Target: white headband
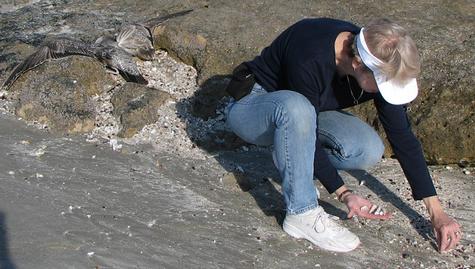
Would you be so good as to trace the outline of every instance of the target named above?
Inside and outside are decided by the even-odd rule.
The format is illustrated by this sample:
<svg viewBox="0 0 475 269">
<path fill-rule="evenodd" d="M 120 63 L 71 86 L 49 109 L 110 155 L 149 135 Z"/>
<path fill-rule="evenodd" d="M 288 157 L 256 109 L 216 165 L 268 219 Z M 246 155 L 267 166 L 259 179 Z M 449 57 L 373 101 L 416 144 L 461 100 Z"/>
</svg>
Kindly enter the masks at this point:
<svg viewBox="0 0 475 269">
<path fill-rule="evenodd" d="M 381 74 L 382 73 L 379 68 L 378 66 L 382 65 L 384 63 L 383 62 L 373 55 L 370 51 L 365 41 L 364 34 L 363 35 L 364 28 L 362 28 L 356 39 L 357 41 L 357 49 L 360 57 L 364 64 L 375 73 Z"/>
</svg>

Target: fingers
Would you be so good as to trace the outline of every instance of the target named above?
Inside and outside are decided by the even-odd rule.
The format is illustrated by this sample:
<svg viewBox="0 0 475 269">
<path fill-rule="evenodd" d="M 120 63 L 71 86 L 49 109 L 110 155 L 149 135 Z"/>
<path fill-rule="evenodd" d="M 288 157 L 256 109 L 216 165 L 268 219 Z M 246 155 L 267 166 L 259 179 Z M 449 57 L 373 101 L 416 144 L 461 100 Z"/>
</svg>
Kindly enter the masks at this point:
<svg viewBox="0 0 475 269">
<path fill-rule="evenodd" d="M 374 204 L 373 204 L 369 210 L 369 213 L 373 214 L 377 214 L 375 213 L 378 212 L 377 215 L 379 215 L 380 210 L 381 210 L 383 209 L 378 206 Z"/>
<path fill-rule="evenodd" d="M 439 251 L 442 252 L 448 251 L 456 246 L 460 240 L 462 236 L 462 234 L 458 225 L 453 225 L 452 227 L 448 228 L 442 227 L 438 233 L 436 233 L 437 242 L 439 247 Z"/>
<path fill-rule="evenodd" d="M 386 220 L 392 217 L 393 216 L 389 213 L 385 212 L 385 211 L 382 207 L 375 205 L 371 205 L 371 206 L 368 210 L 368 206 L 365 205 L 360 208 L 352 208 L 348 214 L 348 218 L 351 218 L 356 215 L 356 216 L 360 216 L 369 219 L 375 219 Z"/>
<path fill-rule="evenodd" d="M 449 236 L 449 243 L 447 248 L 446 251 L 454 248 L 460 239 L 459 235 L 458 237 L 457 234 L 458 233 L 454 233 Z"/>
<path fill-rule="evenodd" d="M 351 219 L 352 218 L 356 215 L 358 215 L 355 208 L 352 208 L 349 212 L 347 216 L 347 218 Z"/>
<path fill-rule="evenodd" d="M 383 208 L 374 204 L 372 204 L 368 211 L 368 207 L 366 206 L 361 207 L 361 209 L 359 215 L 366 218 L 373 219 L 378 219 L 385 220 L 391 218 L 392 216 L 390 213 L 386 212 L 385 211 Z"/>
<path fill-rule="evenodd" d="M 386 220 L 391 218 L 393 216 L 389 213 L 377 214 L 373 214 L 366 211 L 361 211 L 359 215 L 365 218 L 371 219 L 375 219 Z"/>
<path fill-rule="evenodd" d="M 449 234 L 448 239 L 449 243 L 445 251 L 447 251 L 456 247 L 462 237 L 462 234 L 460 230 L 460 228 L 457 224 L 457 226 L 455 229 L 455 231 L 451 231 Z"/>
<path fill-rule="evenodd" d="M 349 206 L 349 211 L 350 210 L 347 217 L 349 218 L 349 219 L 354 217 L 355 216 L 361 216 L 362 209 L 366 209 L 367 211 L 368 206 L 366 205 L 360 206 L 362 205 L 354 205 L 350 207 Z M 366 204 L 370 205 L 370 203 L 364 203 L 362 204 Z"/>
<path fill-rule="evenodd" d="M 446 251 L 449 241 L 448 242 L 448 237 L 447 233 L 443 232 L 441 232 L 438 237 L 437 239 L 438 239 L 439 250 L 442 252 L 442 251 Z"/>
<path fill-rule="evenodd" d="M 355 216 L 360 216 L 364 218 L 385 220 L 390 218 L 393 216 L 390 214 L 385 212 L 385 210 L 381 207 L 371 203 L 371 202 L 355 194 L 352 193 L 345 196 L 345 202 L 349 210 L 347 217 L 351 218 Z"/>
<path fill-rule="evenodd" d="M 461 231 L 457 231 L 454 233 L 454 237 L 455 239 L 453 241 L 453 246 L 449 247 L 449 249 L 455 248 L 455 247 L 460 241 L 462 237 L 462 233 Z"/>
</svg>

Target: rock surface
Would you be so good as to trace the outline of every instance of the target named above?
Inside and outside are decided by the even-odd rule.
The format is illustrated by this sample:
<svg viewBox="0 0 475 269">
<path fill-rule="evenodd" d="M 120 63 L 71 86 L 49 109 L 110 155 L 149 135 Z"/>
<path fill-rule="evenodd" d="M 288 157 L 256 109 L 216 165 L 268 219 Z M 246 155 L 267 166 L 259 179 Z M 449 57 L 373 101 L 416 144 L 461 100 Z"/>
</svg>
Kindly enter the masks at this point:
<svg viewBox="0 0 475 269">
<path fill-rule="evenodd" d="M 142 85 L 134 83 L 125 83 L 113 94 L 111 101 L 114 107 L 114 115 L 119 118 L 122 128 L 118 134 L 120 136 L 118 137 L 129 138 L 137 133 L 146 125 L 151 124 L 156 122 L 160 116 L 158 113 L 158 108 L 172 98 L 169 93 L 151 88 L 146 87 Z"/>
<path fill-rule="evenodd" d="M 473 134 L 475 119 L 474 61 L 475 39 L 472 32 L 475 27 L 475 9 L 471 1 L 444 2 L 420 1 L 416 3 L 405 1 L 396 4 L 392 2 L 378 3 L 372 1 L 348 2 L 321 1 L 313 2 L 304 0 L 275 2 L 271 1 L 244 2 L 227 0 L 213 1 L 174 2 L 163 0 L 151 2 L 138 0 L 133 6 L 124 2 L 96 1 L 92 3 L 80 3 L 72 1 L 40 1 L 32 5 L 27 1 L 18 7 L 7 5 L 2 9 L 9 12 L 2 14 L 0 28 L 4 35 L 0 36 L 1 57 L 4 61 L 0 66 L 1 77 L 5 78 L 8 71 L 31 50 L 31 45 L 36 46 L 48 35 L 72 35 L 90 42 L 102 34 L 113 34 L 121 24 L 142 21 L 166 13 L 191 8 L 195 11 L 186 16 L 173 19 L 156 28 L 154 32 L 155 47 L 165 49 L 173 55 L 198 69 L 198 81 L 201 87 L 193 101 L 193 113 L 205 119 L 216 116 L 216 108 L 224 94 L 223 90 L 227 82 L 226 75 L 240 62 L 251 59 L 289 25 L 305 17 L 331 17 L 349 20 L 364 26 L 373 17 L 387 17 L 395 20 L 407 28 L 417 43 L 423 60 L 423 71 L 419 81 L 421 92 L 420 96 L 410 107 L 410 117 L 417 135 L 421 139 L 428 163 L 457 163 L 463 160 L 471 163 L 475 162 L 475 138 Z M 357 107 L 354 111 L 377 127 L 377 121 L 374 110 L 367 107 Z M 29 17 L 35 17 L 39 20 L 30 21 Z"/>
<path fill-rule="evenodd" d="M 51 131 L 64 134 L 79 133 L 84 133 L 93 131 L 96 114 L 93 103 L 92 97 L 112 88 L 115 83 L 106 72 L 102 64 L 92 58 L 73 56 L 52 62 L 48 62 L 30 71 L 28 75 L 22 76 L 18 79 L 10 89 L 12 93 L 9 97 L 15 100 L 15 109 L 16 115 L 28 121 L 33 121 L 47 126 Z"/>
</svg>

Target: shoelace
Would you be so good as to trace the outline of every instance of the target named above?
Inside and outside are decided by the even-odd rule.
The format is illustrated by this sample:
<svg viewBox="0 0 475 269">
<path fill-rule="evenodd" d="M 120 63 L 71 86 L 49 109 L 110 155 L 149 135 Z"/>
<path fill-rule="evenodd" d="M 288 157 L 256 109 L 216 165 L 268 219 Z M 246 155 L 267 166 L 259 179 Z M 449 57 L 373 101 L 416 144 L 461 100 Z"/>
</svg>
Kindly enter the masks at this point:
<svg viewBox="0 0 475 269">
<path fill-rule="evenodd" d="M 325 230 L 321 231 L 318 231 L 321 229 L 317 229 L 317 225 L 319 221 L 322 223 L 326 230 L 327 229 L 328 229 L 336 231 L 341 231 L 345 230 L 345 228 L 341 226 L 329 217 L 329 216 L 326 212 L 322 212 L 316 216 L 315 221 L 313 225 L 313 229 L 318 232 L 322 232 Z"/>
</svg>

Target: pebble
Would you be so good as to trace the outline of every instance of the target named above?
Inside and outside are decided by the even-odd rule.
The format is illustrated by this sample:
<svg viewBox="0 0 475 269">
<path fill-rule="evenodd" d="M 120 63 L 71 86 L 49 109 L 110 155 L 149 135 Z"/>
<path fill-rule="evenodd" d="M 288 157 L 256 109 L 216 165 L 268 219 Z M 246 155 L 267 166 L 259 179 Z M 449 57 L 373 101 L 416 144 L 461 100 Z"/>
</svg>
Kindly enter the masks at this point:
<svg viewBox="0 0 475 269">
<path fill-rule="evenodd" d="M 468 170 L 463 170 L 463 172 L 465 175 L 469 175 L 472 173 Z"/>
<path fill-rule="evenodd" d="M 109 142 L 109 144 L 112 148 L 114 151 L 118 151 L 122 148 L 122 144 L 119 144 L 118 140 L 116 139 L 111 139 Z"/>
<path fill-rule="evenodd" d="M 150 229 L 152 227 L 156 224 L 156 220 L 153 220 L 149 222 L 148 221 L 147 225 Z"/>
<path fill-rule="evenodd" d="M 8 93 L 6 90 L 1 90 L 0 93 L 0 99 L 5 99 L 7 97 Z"/>
<path fill-rule="evenodd" d="M 46 147 L 42 148 L 41 148 L 32 153 L 31 155 L 36 157 L 40 157 L 45 154 L 45 149 Z"/>
</svg>

